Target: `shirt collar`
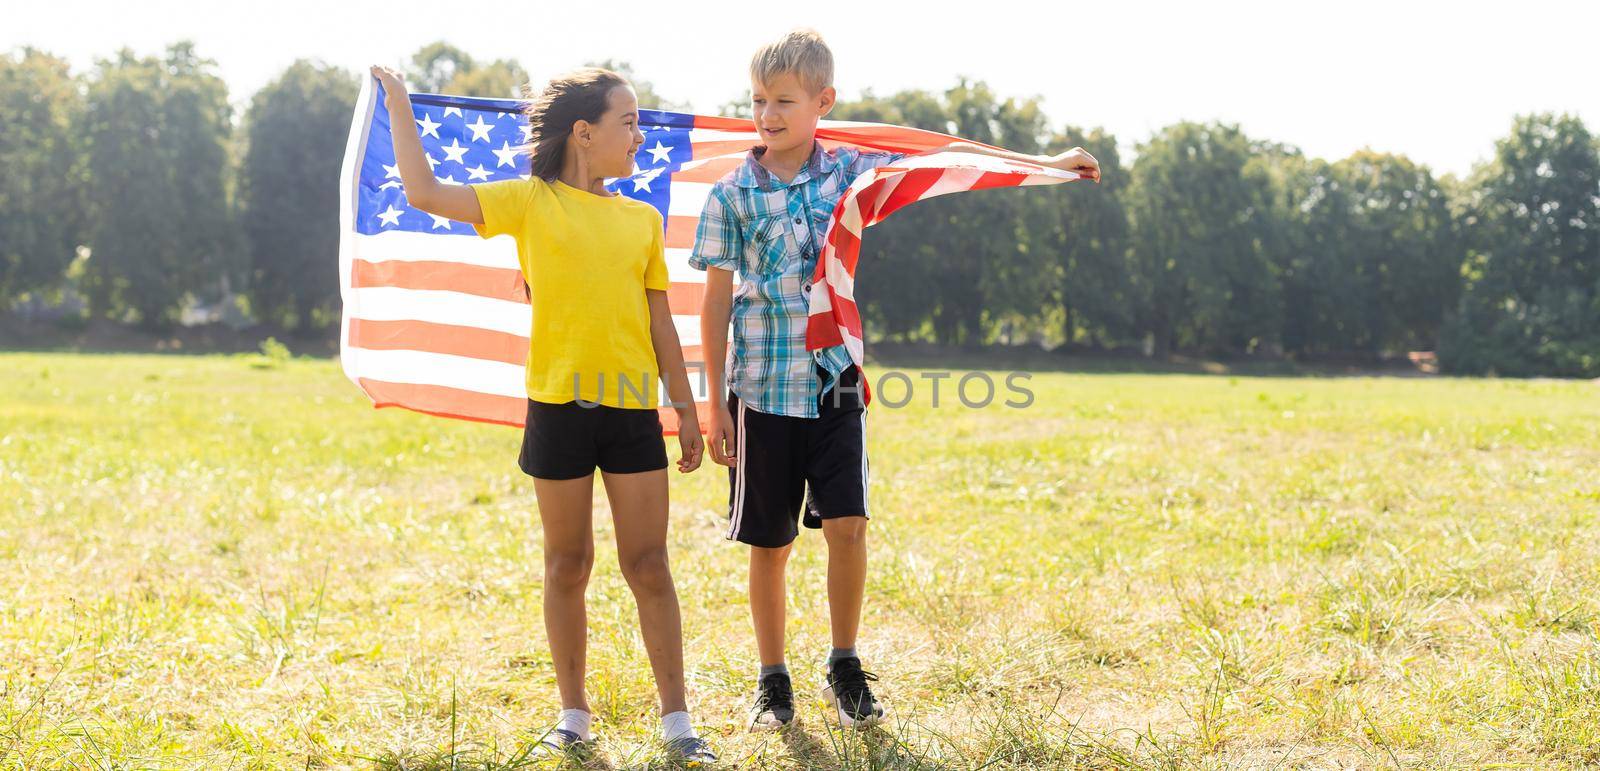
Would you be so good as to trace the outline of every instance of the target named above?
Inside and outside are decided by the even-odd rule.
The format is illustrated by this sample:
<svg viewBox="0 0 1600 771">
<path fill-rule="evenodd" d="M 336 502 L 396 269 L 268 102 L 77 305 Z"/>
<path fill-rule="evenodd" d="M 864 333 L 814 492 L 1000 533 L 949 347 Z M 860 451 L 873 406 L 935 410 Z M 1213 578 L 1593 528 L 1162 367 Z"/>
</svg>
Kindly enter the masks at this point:
<svg viewBox="0 0 1600 771">
<path fill-rule="evenodd" d="M 740 187 L 773 190 L 786 186 L 760 164 L 758 149 L 764 152 L 764 148 L 754 148 L 747 153 L 743 164 L 737 169 L 733 182 Z M 788 185 L 800 184 L 813 178 L 831 173 L 837 165 L 837 160 L 834 154 L 824 149 L 820 142 L 814 140 L 812 156 Z"/>
</svg>

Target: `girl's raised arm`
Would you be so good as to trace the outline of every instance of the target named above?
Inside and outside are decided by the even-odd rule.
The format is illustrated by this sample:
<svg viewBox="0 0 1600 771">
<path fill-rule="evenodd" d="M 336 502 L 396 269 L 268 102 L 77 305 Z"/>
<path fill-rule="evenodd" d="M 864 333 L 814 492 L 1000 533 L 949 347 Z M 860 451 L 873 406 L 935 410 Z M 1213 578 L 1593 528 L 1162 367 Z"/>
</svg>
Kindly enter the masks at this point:
<svg viewBox="0 0 1600 771">
<path fill-rule="evenodd" d="M 400 73 L 390 68 L 373 65 L 371 72 L 384 88 L 389 113 L 394 153 L 406 199 L 411 206 L 431 214 L 474 225 L 484 225 L 484 218 L 475 192 L 468 186 L 455 186 L 442 184 L 433 176 L 421 145 L 407 91 Z"/>
</svg>

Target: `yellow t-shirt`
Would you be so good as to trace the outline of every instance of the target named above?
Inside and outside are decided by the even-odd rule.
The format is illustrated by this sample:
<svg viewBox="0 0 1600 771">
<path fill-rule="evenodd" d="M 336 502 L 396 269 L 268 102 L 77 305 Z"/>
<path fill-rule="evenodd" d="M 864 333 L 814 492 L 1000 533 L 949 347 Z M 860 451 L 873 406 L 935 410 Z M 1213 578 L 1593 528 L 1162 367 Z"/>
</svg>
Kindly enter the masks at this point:
<svg viewBox="0 0 1600 771">
<path fill-rule="evenodd" d="M 526 371 L 526 392 L 533 401 L 558 404 L 578 399 L 623 408 L 656 408 L 658 401 L 658 367 L 652 344 L 646 290 L 665 290 L 669 287 L 661 215 L 653 206 L 622 196 L 606 197 L 536 177 L 473 185 L 485 221 L 477 230 L 484 239 L 508 233 L 516 238 L 520 267 L 531 291 L 532 319 Z"/>
</svg>

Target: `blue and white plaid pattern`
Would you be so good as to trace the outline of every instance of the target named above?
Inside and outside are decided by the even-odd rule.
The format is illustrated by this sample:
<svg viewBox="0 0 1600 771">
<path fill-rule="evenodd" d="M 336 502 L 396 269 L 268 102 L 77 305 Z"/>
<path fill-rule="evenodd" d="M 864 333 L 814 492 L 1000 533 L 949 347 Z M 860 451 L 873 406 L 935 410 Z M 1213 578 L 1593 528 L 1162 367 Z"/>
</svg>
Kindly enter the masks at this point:
<svg viewBox="0 0 1600 771">
<path fill-rule="evenodd" d="M 760 165 L 754 153 L 713 186 L 702 211 L 689 264 L 700 271 L 712 268 L 735 270 L 739 277 L 731 308 L 732 344 L 727 366 L 727 385 L 747 407 L 766 413 L 808 418 L 818 417 L 820 399 L 853 361 L 843 344 L 812 352 L 805 348 L 812 278 L 832 214 L 842 194 L 860 174 L 903 158 L 902 154 L 865 152 L 849 146 L 827 151 L 818 143 L 805 167 L 787 185 Z M 818 365 L 827 375 L 818 377 Z"/>
</svg>

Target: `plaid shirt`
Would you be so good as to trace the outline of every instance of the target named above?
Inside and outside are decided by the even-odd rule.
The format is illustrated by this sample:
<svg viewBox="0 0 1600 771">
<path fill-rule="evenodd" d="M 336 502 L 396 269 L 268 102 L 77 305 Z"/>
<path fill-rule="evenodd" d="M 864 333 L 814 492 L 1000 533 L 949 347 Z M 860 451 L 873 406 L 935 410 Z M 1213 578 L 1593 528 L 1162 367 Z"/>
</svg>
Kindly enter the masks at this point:
<svg viewBox="0 0 1600 771">
<path fill-rule="evenodd" d="M 732 343 L 726 369 L 728 386 L 748 408 L 767 413 L 807 418 L 818 417 L 821 398 L 853 362 L 842 344 L 809 353 L 805 346 L 811 280 L 835 205 L 858 175 L 902 158 L 899 154 L 866 152 L 845 146 L 829 152 L 818 143 L 806 164 L 787 185 L 760 165 L 755 152 L 712 187 L 701 215 L 689 265 L 697 269 L 718 268 L 738 271 L 740 282 L 735 289 L 731 311 Z"/>
</svg>

